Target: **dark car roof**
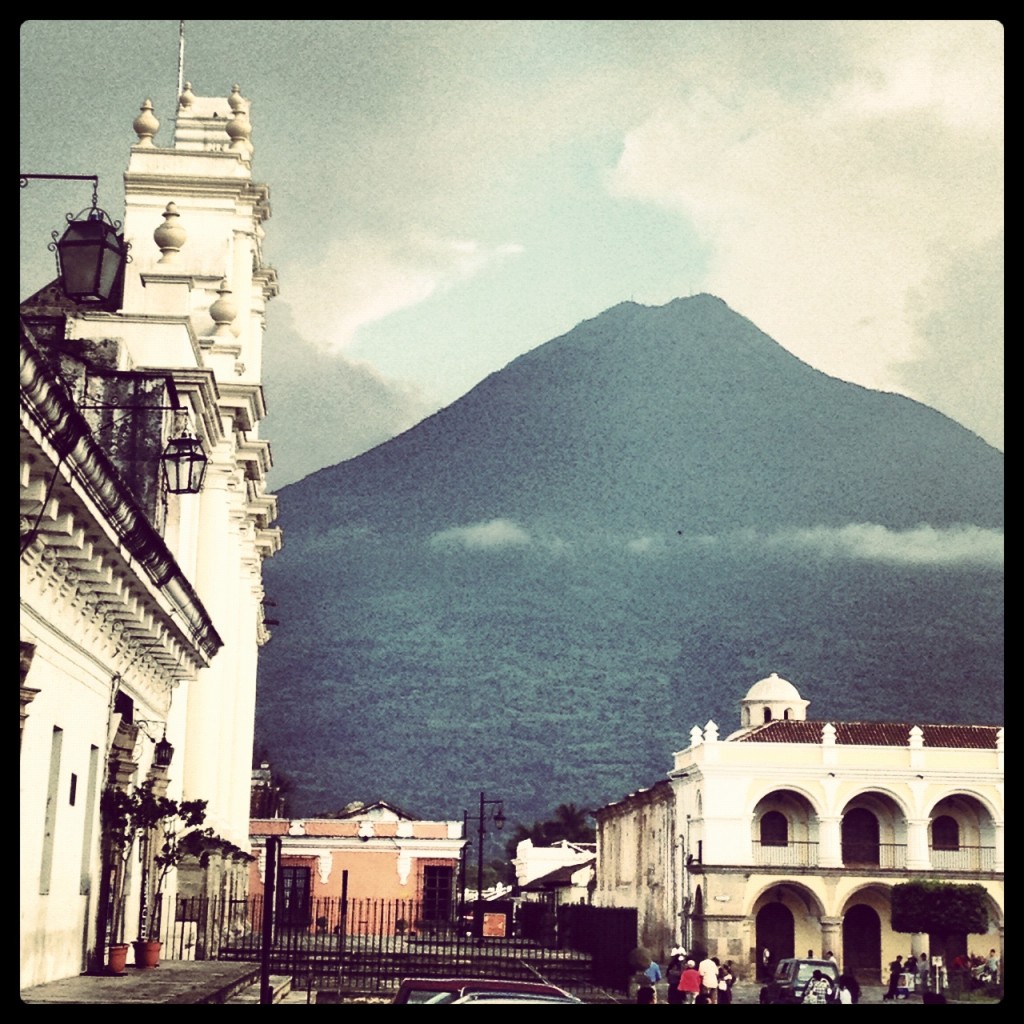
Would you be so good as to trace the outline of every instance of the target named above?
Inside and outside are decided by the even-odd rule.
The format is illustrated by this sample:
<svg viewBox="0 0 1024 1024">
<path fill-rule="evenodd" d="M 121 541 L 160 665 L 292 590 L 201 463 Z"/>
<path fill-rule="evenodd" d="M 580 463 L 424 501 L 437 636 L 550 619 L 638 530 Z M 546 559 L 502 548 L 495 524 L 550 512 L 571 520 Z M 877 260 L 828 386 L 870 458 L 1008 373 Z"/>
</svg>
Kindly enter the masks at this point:
<svg viewBox="0 0 1024 1024">
<path fill-rule="evenodd" d="M 507 993 L 517 993 L 566 997 L 571 994 L 556 986 L 541 982 L 479 978 L 458 978 L 411 978 L 403 979 L 393 1002 L 407 1002 L 409 994 L 416 991 L 443 992 L 457 993 L 461 995 L 468 992 Z"/>
</svg>

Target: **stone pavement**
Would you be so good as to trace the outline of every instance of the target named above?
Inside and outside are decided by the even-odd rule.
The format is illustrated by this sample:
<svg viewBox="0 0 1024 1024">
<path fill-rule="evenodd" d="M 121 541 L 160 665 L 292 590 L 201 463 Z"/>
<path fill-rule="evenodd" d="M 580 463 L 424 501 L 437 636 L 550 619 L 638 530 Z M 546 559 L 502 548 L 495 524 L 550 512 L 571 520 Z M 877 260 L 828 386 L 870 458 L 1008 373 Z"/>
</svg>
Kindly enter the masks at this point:
<svg viewBox="0 0 1024 1024">
<path fill-rule="evenodd" d="M 261 966 L 257 963 L 230 963 L 218 961 L 187 961 L 165 960 L 156 968 L 145 971 L 128 966 L 123 975 L 81 975 L 25 989 L 19 995 L 25 1004 L 50 1003 L 111 1005 L 126 1004 L 160 1004 L 225 1003 L 257 985 L 257 1000 Z"/>
</svg>

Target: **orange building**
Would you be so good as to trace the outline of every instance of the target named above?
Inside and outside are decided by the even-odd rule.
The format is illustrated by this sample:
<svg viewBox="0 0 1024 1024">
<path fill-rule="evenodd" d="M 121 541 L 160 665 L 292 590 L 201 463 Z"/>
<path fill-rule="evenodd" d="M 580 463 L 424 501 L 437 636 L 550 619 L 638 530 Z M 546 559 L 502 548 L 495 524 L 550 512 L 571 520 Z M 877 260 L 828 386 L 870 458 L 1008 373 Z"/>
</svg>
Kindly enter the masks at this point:
<svg viewBox="0 0 1024 1024">
<path fill-rule="evenodd" d="M 371 934 L 380 931 L 443 927 L 455 920 L 459 890 L 459 870 L 465 841 L 462 821 L 422 821 L 383 801 L 369 805 L 351 804 L 336 818 L 296 819 L 253 819 L 250 823 L 250 837 L 255 858 L 250 867 L 250 894 L 259 897 L 265 893 L 268 837 L 281 837 L 276 905 L 278 921 L 294 928 L 309 928 L 313 931 L 338 931 L 343 927 L 347 934 Z"/>
</svg>

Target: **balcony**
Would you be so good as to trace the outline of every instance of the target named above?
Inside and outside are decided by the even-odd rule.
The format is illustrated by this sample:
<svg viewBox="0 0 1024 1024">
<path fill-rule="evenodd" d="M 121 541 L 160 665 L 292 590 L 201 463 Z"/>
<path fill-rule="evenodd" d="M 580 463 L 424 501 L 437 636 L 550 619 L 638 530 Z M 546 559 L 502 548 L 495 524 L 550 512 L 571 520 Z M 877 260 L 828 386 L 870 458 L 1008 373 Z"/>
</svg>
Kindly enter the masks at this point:
<svg viewBox="0 0 1024 1024">
<path fill-rule="evenodd" d="M 842 846 L 842 858 L 843 866 L 849 868 L 874 868 L 892 870 L 901 870 L 906 868 L 906 845 L 865 842 L 845 842 Z"/>
<path fill-rule="evenodd" d="M 784 867 L 801 867 L 817 865 L 817 842 L 795 841 L 780 843 L 764 842 L 753 840 L 755 863 L 759 866 Z"/>
<path fill-rule="evenodd" d="M 995 871 L 995 847 L 981 846 L 961 846 L 956 849 L 932 847 L 930 851 L 930 862 L 932 870 L 947 871 L 988 872 Z"/>
</svg>

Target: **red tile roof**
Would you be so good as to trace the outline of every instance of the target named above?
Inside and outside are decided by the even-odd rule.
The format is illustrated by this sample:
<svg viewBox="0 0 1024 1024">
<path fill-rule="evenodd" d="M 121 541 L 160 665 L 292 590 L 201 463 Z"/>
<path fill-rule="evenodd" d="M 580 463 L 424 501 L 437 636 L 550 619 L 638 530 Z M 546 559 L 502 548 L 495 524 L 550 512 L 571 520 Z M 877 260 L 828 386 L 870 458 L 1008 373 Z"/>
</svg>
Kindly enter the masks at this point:
<svg viewBox="0 0 1024 1024">
<path fill-rule="evenodd" d="M 907 746 L 909 734 L 915 723 L 869 722 L 834 722 L 837 745 Z M 995 749 L 998 726 L 944 725 L 921 725 L 924 747 L 929 748 L 950 748 Z M 735 738 L 734 742 L 796 743 L 821 744 L 822 727 L 827 723 L 821 721 L 776 720 L 756 727 Z"/>
</svg>

